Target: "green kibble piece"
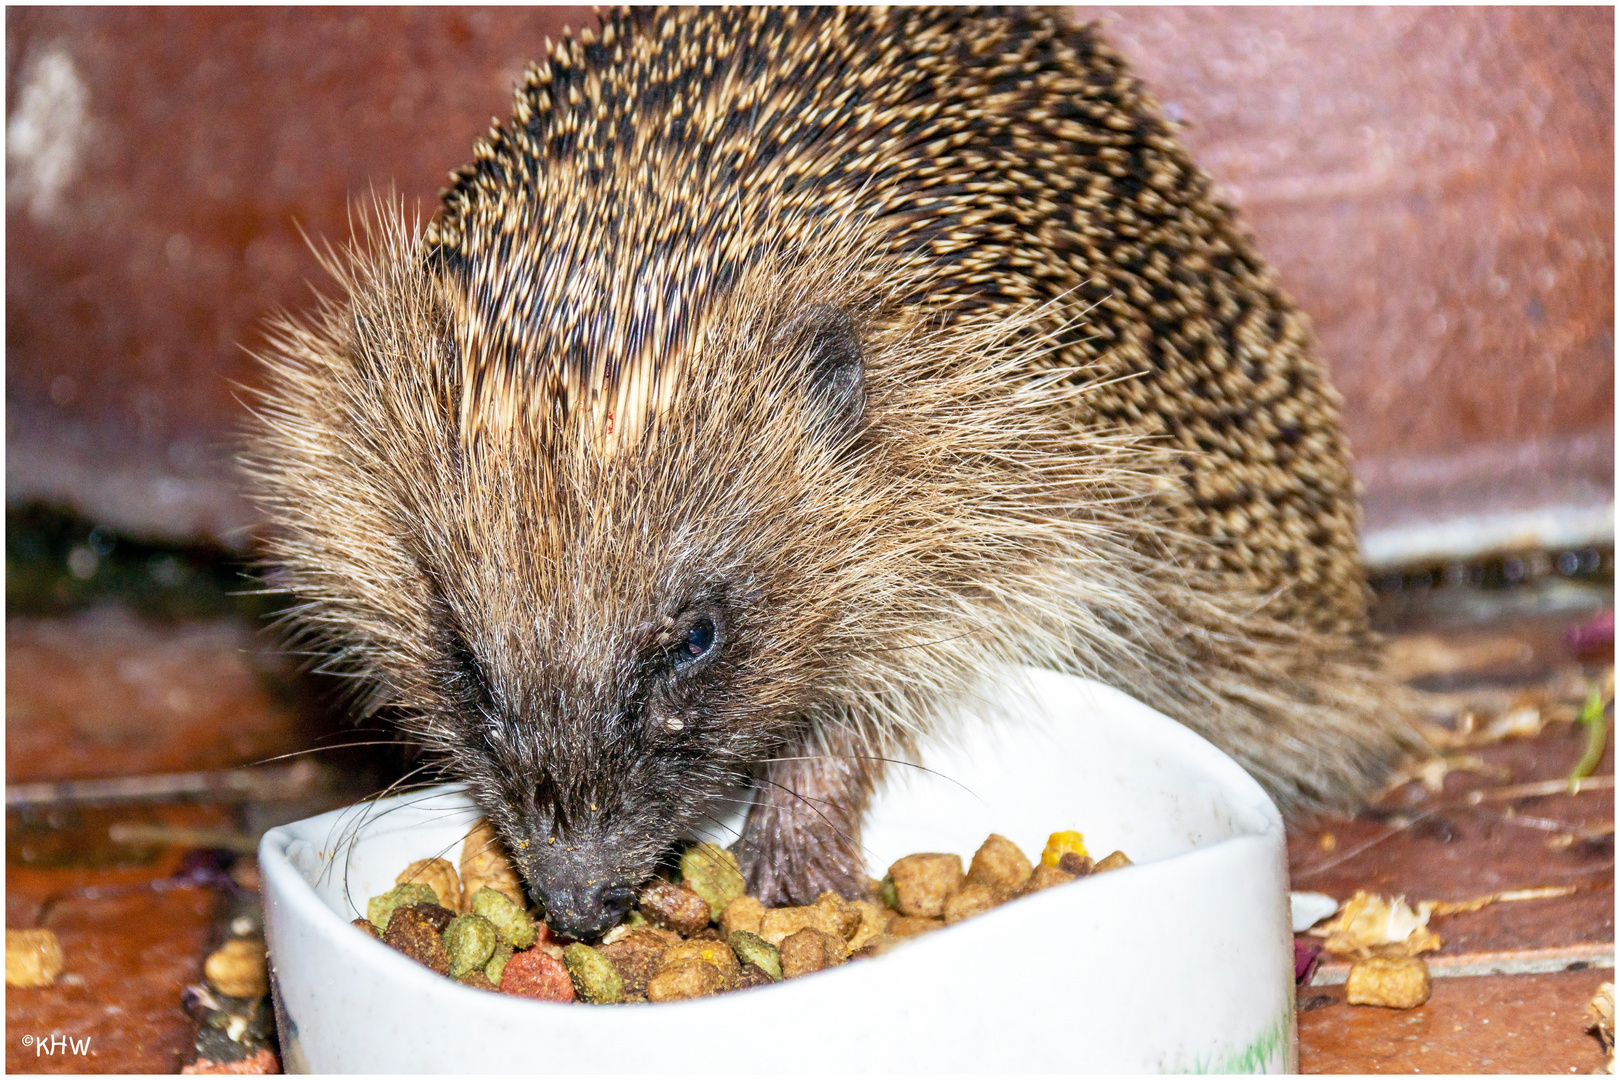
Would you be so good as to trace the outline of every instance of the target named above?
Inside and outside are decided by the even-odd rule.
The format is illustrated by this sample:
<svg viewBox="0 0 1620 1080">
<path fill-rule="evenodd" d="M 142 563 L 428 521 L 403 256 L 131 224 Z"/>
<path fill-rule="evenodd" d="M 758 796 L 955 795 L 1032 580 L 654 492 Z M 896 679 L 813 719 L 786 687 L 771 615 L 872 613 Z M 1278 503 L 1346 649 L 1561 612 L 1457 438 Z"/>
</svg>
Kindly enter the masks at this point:
<svg viewBox="0 0 1620 1080">
<path fill-rule="evenodd" d="M 438 896 L 430 886 L 418 883 L 397 885 L 384 893 L 369 899 L 367 906 L 367 919 L 380 931 L 386 931 L 390 919 L 395 909 L 402 906 L 421 903 L 437 905 Z"/>
<path fill-rule="evenodd" d="M 512 956 L 514 951 L 511 945 L 502 940 L 497 943 L 495 950 L 483 969 L 490 981 L 498 987 L 507 962 Z"/>
<path fill-rule="evenodd" d="M 486 886 L 476 893 L 472 902 L 472 911 L 492 923 L 506 941 L 517 949 L 527 949 L 535 943 L 538 935 L 535 921 L 531 916 L 502 893 Z"/>
<path fill-rule="evenodd" d="M 713 844 L 699 843 L 687 849 L 680 859 L 680 871 L 683 884 L 710 903 L 712 921 L 717 921 L 728 903 L 744 894 L 745 884 L 735 856 Z"/>
<path fill-rule="evenodd" d="M 743 966 L 753 964 L 770 976 L 773 981 L 781 981 L 782 975 L 779 950 L 759 936 L 745 930 L 735 930 L 725 940 Z"/>
<path fill-rule="evenodd" d="M 898 910 L 898 895 L 892 876 L 886 874 L 880 883 L 880 898 L 883 904 L 892 909 Z"/>
<path fill-rule="evenodd" d="M 565 947 L 563 961 L 573 982 L 576 993 L 584 1001 L 595 1004 L 621 1003 L 625 999 L 622 978 L 613 963 L 599 951 L 581 942 Z"/>
<path fill-rule="evenodd" d="M 451 962 L 450 976 L 457 978 L 484 967 L 493 955 L 500 939 L 497 929 L 488 919 L 476 914 L 464 914 L 453 919 L 443 932 L 443 942 Z"/>
</svg>

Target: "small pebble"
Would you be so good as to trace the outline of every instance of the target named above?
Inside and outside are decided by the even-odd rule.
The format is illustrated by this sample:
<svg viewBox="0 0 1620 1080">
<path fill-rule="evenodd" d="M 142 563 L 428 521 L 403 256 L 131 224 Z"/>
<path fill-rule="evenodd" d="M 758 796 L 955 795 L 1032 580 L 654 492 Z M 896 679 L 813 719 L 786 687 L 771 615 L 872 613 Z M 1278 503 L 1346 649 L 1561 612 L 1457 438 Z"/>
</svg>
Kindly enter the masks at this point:
<svg viewBox="0 0 1620 1080">
<path fill-rule="evenodd" d="M 383 936 L 385 943 L 438 973 L 447 975 L 450 970 L 450 960 L 440 934 L 431 921 L 413 904 L 394 909 Z"/>
<path fill-rule="evenodd" d="M 470 913 L 454 917 L 442 932 L 442 939 L 450 961 L 449 976 L 459 979 L 475 971 L 482 971 L 494 954 L 501 939 L 497 929 L 490 921 L 479 915 Z"/>
<path fill-rule="evenodd" d="M 643 892 L 640 899 L 639 910 L 655 925 L 662 926 L 688 936 L 705 928 L 710 921 L 711 909 L 709 902 L 688 887 L 656 878 Z"/>
<path fill-rule="evenodd" d="M 738 930 L 727 936 L 727 943 L 744 969 L 752 966 L 766 973 L 773 981 L 781 979 L 782 973 L 779 950 L 757 935 L 743 930 Z"/>
<path fill-rule="evenodd" d="M 681 1000 L 712 995 L 720 992 L 726 988 L 726 982 L 722 973 L 712 965 L 704 962 L 692 962 L 659 973 L 650 980 L 647 986 L 646 999 L 650 1002 Z"/>
<path fill-rule="evenodd" d="M 1032 864 L 1017 845 L 1000 834 L 991 834 L 973 855 L 966 877 L 966 885 L 990 885 L 1011 893 L 1027 879 L 1033 868 Z"/>
<path fill-rule="evenodd" d="M 422 903 L 437 903 L 437 896 L 428 885 L 414 884 L 398 885 L 384 893 L 370 898 L 367 904 L 367 917 L 378 930 L 386 932 L 390 918 L 395 909 L 403 905 Z"/>
<path fill-rule="evenodd" d="M 712 921 L 718 921 L 729 903 L 744 894 L 745 882 L 734 854 L 711 844 L 701 843 L 688 848 L 681 858 L 680 867 L 683 883 L 710 903 Z"/>
<path fill-rule="evenodd" d="M 261 996 L 269 992 L 265 946 L 262 940 L 236 938 L 228 941 L 205 959 L 204 975 L 216 991 L 227 996 L 248 998 Z"/>
<path fill-rule="evenodd" d="M 1424 1004 L 1429 998 L 1431 990 L 1431 975 L 1425 962 L 1419 957 L 1397 956 L 1393 957 L 1372 957 L 1354 962 L 1349 971 L 1346 984 L 1346 1002 L 1353 1005 L 1368 1005 L 1399 1009 L 1409 1009 Z"/>
<path fill-rule="evenodd" d="M 462 888 L 456 869 L 449 861 L 443 858 L 433 858 L 413 861 L 396 878 L 396 884 L 416 883 L 426 885 L 433 889 L 439 905 L 454 913 L 462 910 Z"/>
<path fill-rule="evenodd" d="M 538 949 L 531 949 L 513 955 L 505 965 L 499 987 L 502 993 L 555 1002 L 570 1002 L 576 1000 L 572 978 L 563 962 Z"/>
<path fill-rule="evenodd" d="M 526 911 L 516 904 L 505 893 L 485 885 L 470 900 L 470 911 L 487 920 L 499 931 L 504 939 L 516 949 L 525 949 L 535 944 L 540 934 L 540 927 Z"/>
<path fill-rule="evenodd" d="M 921 853 L 903 857 L 890 866 L 889 875 L 895 885 L 896 907 L 903 915 L 933 917 L 941 915 L 947 899 L 961 888 L 965 877 L 960 856 L 954 854 Z"/>
<path fill-rule="evenodd" d="M 57 935 L 50 929 L 8 929 L 6 931 L 6 985 L 13 987 L 40 987 L 52 985 L 63 970 L 65 958 Z"/>
<path fill-rule="evenodd" d="M 841 937 L 810 927 L 805 927 L 782 941 L 779 951 L 783 978 L 790 979 L 840 964 L 849 958 L 849 950 Z"/>
</svg>

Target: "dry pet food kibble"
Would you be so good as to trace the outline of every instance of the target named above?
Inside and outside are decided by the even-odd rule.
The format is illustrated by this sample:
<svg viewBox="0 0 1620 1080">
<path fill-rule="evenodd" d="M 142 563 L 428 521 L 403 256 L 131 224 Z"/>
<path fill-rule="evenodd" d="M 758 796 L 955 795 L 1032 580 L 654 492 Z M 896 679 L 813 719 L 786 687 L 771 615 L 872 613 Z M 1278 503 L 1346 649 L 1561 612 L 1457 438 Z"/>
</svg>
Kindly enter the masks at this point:
<svg viewBox="0 0 1620 1080">
<path fill-rule="evenodd" d="M 1369 1005 L 1400 1009 L 1414 1008 L 1428 1001 L 1431 990 L 1431 976 L 1426 963 L 1421 958 L 1412 956 L 1375 956 L 1353 962 L 1348 975 L 1346 985 L 1346 1001 L 1353 1005 Z"/>
<path fill-rule="evenodd" d="M 437 903 L 452 912 L 462 911 L 461 883 L 455 868 L 447 859 L 433 858 L 414 861 L 396 878 L 396 884 L 425 884 L 434 891 Z"/>
<path fill-rule="evenodd" d="M 572 978 L 563 962 L 538 949 L 531 949 L 514 955 L 505 965 L 499 987 L 501 992 L 547 1001 L 566 1002 L 576 1000 Z"/>
<path fill-rule="evenodd" d="M 269 992 L 267 965 L 264 942 L 257 940 L 237 938 L 227 941 L 222 947 L 209 955 L 205 961 L 204 972 L 206 979 L 219 993 L 232 997 L 249 998 L 261 996 Z"/>
<path fill-rule="evenodd" d="M 598 950 L 580 942 L 565 947 L 563 961 L 572 979 L 576 995 L 580 999 L 593 1004 L 612 1004 L 624 1001 L 623 980 L 612 962 Z"/>
<path fill-rule="evenodd" d="M 371 898 L 367 905 L 367 918 L 380 931 L 385 932 L 393 912 L 398 906 L 419 903 L 437 903 L 437 895 L 429 886 L 412 883 L 396 886 L 383 894 Z"/>
<path fill-rule="evenodd" d="M 897 861 L 890 867 L 888 877 L 893 883 L 896 902 L 894 906 L 905 916 L 941 917 L 946 900 L 962 886 L 964 879 L 961 858 L 957 854 L 913 854 Z"/>
<path fill-rule="evenodd" d="M 52 985 L 64 968 L 64 955 L 56 933 L 48 929 L 8 929 L 6 933 L 6 985 L 14 987 L 40 987 Z"/>
<path fill-rule="evenodd" d="M 442 933 L 442 940 L 449 957 L 451 977 L 460 979 L 476 970 L 481 972 L 493 956 L 500 941 L 500 935 L 492 923 L 481 915 L 469 913 L 454 917 Z"/>
<path fill-rule="evenodd" d="M 769 908 L 743 892 L 744 880 L 733 854 L 709 844 L 692 845 L 679 859 L 679 882 L 657 877 L 643 888 L 636 911 L 596 942 L 559 943 L 524 905 L 519 877 L 486 822 L 479 821 L 463 842 L 460 876 L 447 859 L 433 858 L 414 861 L 400 873 L 393 888 L 367 901 L 367 917 L 354 924 L 369 935 L 471 988 L 559 1003 L 607 1004 L 678 1001 L 762 986 L 884 953 L 910 939 L 953 924 L 1030 893 L 1131 865 L 1118 850 L 1094 864 L 1078 832 L 1053 833 L 1037 864 L 1007 838 L 993 833 L 976 851 L 966 872 L 956 854 L 918 853 L 895 861 L 881 882 L 867 878 L 867 897 L 850 900 L 827 891 L 809 905 Z M 1382 978 L 1384 996 L 1398 996 L 1404 983 Z M 211 956 L 209 977 L 223 993 L 231 993 L 216 978 Z M 232 942 L 230 948 L 243 953 L 247 942 Z M 262 945 L 257 945 L 260 975 L 263 979 Z M 8 930 L 8 982 L 12 949 Z"/>
</svg>

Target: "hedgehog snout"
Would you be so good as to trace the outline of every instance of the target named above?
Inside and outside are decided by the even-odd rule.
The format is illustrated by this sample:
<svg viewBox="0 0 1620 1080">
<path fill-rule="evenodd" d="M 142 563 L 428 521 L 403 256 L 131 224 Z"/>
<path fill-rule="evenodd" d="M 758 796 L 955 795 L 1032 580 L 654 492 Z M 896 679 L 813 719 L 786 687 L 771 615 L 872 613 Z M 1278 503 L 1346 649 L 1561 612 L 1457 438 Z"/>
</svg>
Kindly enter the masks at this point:
<svg viewBox="0 0 1620 1080">
<path fill-rule="evenodd" d="M 540 900 L 547 925 L 555 934 L 581 940 L 594 939 L 623 920 L 636 899 L 633 883 L 616 865 L 616 853 L 604 846 L 580 843 L 549 854 L 519 856 L 517 861 L 534 895 Z"/>
</svg>

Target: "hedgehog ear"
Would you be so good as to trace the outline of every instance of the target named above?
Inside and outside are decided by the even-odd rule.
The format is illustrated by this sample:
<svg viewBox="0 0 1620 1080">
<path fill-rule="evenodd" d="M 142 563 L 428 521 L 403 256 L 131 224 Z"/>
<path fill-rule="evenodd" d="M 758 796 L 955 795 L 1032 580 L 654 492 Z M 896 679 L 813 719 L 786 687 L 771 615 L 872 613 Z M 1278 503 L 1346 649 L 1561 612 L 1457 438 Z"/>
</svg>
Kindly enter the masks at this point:
<svg viewBox="0 0 1620 1080">
<path fill-rule="evenodd" d="M 842 308 L 830 303 L 819 303 L 802 309 L 777 330 L 772 339 L 774 351 L 791 351 L 808 359 L 805 374 L 810 395 L 825 411 L 835 428 L 851 431 L 858 424 L 865 407 L 864 371 L 861 344 L 852 319 Z"/>
</svg>

